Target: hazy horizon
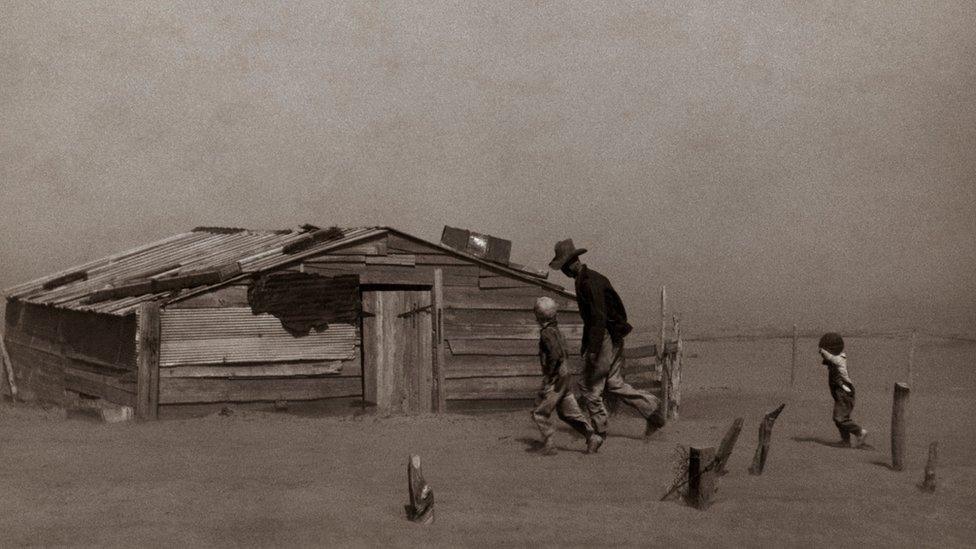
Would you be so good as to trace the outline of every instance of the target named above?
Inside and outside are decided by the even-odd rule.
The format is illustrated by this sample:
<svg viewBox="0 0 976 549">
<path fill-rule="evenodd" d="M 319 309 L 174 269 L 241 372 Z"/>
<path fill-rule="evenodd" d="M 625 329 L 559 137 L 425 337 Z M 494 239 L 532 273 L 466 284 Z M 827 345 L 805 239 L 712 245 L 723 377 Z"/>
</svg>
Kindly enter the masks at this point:
<svg viewBox="0 0 976 549">
<path fill-rule="evenodd" d="M 0 289 L 200 225 L 282 229 L 299 225 L 391 226 L 436 242 L 445 224 L 513 239 L 513 260 L 544 269 L 558 239 L 570 238 L 590 250 L 582 259 L 611 278 L 638 327 L 656 326 L 659 285 L 667 284 L 670 302 L 690 333 L 768 329 L 921 330 L 976 335 L 976 62 L 976 6 L 971 2 L 816 2 L 780 7 L 759 3 L 652 2 L 597 5 L 542 1 L 525 3 L 327 2 L 300 5 L 106 2 L 35 5 L 0 2 L 0 232 Z M 555 272 L 550 279 L 569 286 L 570 280 Z"/>
</svg>

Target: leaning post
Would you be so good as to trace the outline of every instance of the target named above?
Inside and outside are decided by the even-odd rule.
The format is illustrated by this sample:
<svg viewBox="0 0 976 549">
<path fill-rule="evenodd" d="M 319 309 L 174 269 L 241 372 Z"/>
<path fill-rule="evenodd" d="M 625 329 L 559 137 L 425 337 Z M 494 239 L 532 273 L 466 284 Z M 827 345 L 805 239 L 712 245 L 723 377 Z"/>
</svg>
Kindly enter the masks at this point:
<svg viewBox="0 0 976 549">
<path fill-rule="evenodd" d="M 752 475 L 761 475 L 764 469 L 769 450 L 774 422 L 785 407 L 785 402 L 776 409 L 766 414 L 759 428 L 759 433 L 758 442 L 753 462 L 748 471 Z"/>
<path fill-rule="evenodd" d="M 721 476 L 727 474 L 726 466 L 739 436 L 744 422 L 743 418 L 740 417 L 735 419 L 723 438 L 719 446 L 715 459 L 715 471 L 716 475 Z"/>
</svg>

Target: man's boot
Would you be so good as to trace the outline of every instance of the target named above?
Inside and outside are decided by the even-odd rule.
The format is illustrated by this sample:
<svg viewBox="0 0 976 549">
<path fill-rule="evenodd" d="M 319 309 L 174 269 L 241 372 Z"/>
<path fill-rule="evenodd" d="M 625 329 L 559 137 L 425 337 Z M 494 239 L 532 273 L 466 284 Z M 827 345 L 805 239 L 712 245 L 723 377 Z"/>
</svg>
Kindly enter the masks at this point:
<svg viewBox="0 0 976 549">
<path fill-rule="evenodd" d="M 647 443 L 652 435 L 653 435 L 665 425 L 665 422 L 660 419 L 657 414 L 652 414 L 646 421 L 646 425 L 644 435 L 644 439 Z"/>
</svg>

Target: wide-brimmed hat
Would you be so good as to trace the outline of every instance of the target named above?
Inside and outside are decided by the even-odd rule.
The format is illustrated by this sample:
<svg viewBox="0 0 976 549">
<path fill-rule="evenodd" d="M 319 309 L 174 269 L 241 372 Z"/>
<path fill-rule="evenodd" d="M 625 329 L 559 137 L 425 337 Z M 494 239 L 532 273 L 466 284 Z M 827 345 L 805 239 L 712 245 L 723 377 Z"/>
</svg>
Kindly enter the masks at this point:
<svg viewBox="0 0 976 549">
<path fill-rule="evenodd" d="M 577 249 L 574 245 L 572 239 L 566 239 L 556 243 L 554 248 L 555 256 L 549 264 L 552 269 L 560 270 L 568 263 L 580 255 L 588 251 L 582 248 Z"/>
<path fill-rule="evenodd" d="M 828 332 L 821 337 L 818 344 L 820 348 L 821 348 L 833 355 L 838 355 L 842 353 L 844 349 L 844 340 L 840 334 L 832 332 Z"/>
</svg>

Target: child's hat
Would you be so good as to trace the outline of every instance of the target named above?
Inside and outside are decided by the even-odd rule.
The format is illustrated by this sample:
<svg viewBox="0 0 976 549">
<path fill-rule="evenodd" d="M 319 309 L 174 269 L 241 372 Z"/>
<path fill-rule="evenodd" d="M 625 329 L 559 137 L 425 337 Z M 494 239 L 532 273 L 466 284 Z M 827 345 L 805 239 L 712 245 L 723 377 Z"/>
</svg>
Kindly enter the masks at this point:
<svg viewBox="0 0 976 549">
<path fill-rule="evenodd" d="M 828 332 L 821 337 L 819 341 L 819 347 L 834 355 L 838 355 L 844 351 L 844 340 L 838 333 Z"/>
</svg>

